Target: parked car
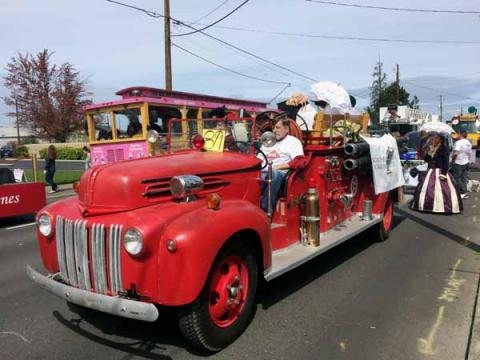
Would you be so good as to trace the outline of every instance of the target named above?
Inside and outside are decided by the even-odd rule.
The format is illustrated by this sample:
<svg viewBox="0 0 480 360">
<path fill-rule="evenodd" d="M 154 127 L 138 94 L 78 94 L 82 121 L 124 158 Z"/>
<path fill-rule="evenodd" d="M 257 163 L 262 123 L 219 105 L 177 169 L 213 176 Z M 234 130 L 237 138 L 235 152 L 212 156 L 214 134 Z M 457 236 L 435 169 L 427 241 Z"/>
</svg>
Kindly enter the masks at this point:
<svg viewBox="0 0 480 360">
<path fill-rule="evenodd" d="M 11 147 L 7 146 L 4 146 L 0 148 L 0 154 L 1 158 L 13 157 L 13 149 Z"/>
</svg>

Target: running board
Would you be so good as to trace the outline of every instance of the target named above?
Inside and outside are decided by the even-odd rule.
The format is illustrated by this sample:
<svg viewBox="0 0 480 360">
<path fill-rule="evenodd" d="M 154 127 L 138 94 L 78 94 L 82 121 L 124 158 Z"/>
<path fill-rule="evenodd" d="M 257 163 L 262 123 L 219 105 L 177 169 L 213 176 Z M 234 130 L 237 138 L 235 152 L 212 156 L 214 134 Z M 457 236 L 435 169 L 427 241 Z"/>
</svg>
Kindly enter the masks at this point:
<svg viewBox="0 0 480 360">
<path fill-rule="evenodd" d="M 382 221 L 383 215 L 373 215 L 372 220 L 362 220 L 358 214 L 354 216 L 326 232 L 320 234 L 320 246 L 316 247 L 312 247 L 303 245 L 299 242 L 292 245 L 284 249 L 274 251 L 272 255 L 272 267 L 264 272 L 264 276 L 267 282 L 301 265 L 315 257 L 338 245 L 356 235 L 362 232 L 368 228 Z"/>
</svg>

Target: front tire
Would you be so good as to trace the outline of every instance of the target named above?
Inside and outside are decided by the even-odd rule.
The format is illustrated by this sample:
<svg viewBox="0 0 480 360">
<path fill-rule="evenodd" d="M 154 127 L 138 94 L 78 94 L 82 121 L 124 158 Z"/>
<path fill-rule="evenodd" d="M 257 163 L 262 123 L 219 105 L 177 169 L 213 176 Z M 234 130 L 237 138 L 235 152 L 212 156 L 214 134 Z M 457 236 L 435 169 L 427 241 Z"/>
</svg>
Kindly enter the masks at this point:
<svg viewBox="0 0 480 360">
<path fill-rule="evenodd" d="M 254 256 L 240 244 L 231 243 L 220 251 L 211 269 L 206 283 L 199 297 L 191 304 L 187 306 L 179 313 L 179 327 L 186 340 L 195 348 L 201 351 L 215 352 L 221 350 L 241 335 L 248 325 L 253 317 L 257 284 L 257 264 Z"/>
</svg>

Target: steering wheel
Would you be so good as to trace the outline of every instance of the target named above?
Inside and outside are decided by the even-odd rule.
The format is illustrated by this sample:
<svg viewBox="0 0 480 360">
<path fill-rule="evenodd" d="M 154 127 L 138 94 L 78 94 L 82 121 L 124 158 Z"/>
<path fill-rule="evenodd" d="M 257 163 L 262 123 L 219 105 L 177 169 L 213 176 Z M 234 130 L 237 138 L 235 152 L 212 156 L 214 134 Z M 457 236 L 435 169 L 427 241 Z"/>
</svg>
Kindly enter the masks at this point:
<svg viewBox="0 0 480 360">
<path fill-rule="evenodd" d="M 265 132 L 266 131 L 271 131 L 273 127 L 273 121 L 280 113 L 277 111 L 270 110 L 259 113 L 256 117 L 255 120 L 257 130 L 261 133 Z"/>
<path fill-rule="evenodd" d="M 306 131 L 308 132 L 310 130 L 306 121 L 301 115 L 297 114 L 296 117 L 298 118 L 294 120 L 300 119 L 302 123 L 301 124 L 297 124 L 302 131 Z"/>
<path fill-rule="evenodd" d="M 261 154 L 264 160 L 262 163 L 261 170 L 265 169 L 268 165 L 268 159 L 266 155 L 263 151 L 260 150 L 260 148 L 255 147 L 256 151 L 256 155 L 259 154 Z"/>
<path fill-rule="evenodd" d="M 246 154 L 250 154 L 250 150 L 251 144 L 247 142 L 243 141 L 236 140 L 231 143 L 235 146 L 228 150 L 230 151 L 234 151 Z"/>
</svg>

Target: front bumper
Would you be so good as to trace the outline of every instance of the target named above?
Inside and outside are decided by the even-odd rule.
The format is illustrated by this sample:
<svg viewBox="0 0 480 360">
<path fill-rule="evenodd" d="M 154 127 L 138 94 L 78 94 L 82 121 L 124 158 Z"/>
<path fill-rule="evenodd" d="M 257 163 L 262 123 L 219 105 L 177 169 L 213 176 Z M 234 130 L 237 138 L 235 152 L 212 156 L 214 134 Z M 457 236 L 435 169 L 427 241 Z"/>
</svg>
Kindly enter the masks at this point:
<svg viewBox="0 0 480 360">
<path fill-rule="evenodd" d="M 156 321 L 159 315 L 158 310 L 155 305 L 138 301 L 95 293 L 69 286 L 60 282 L 55 280 L 51 277 L 40 274 L 28 265 L 26 271 L 28 276 L 37 284 L 48 291 L 70 302 L 84 307 L 119 316 L 133 319 L 151 322 Z"/>
</svg>

